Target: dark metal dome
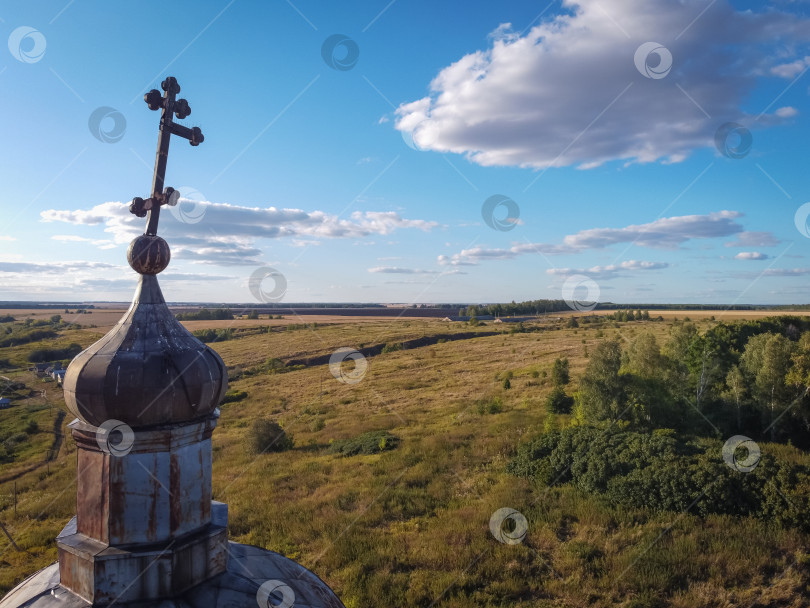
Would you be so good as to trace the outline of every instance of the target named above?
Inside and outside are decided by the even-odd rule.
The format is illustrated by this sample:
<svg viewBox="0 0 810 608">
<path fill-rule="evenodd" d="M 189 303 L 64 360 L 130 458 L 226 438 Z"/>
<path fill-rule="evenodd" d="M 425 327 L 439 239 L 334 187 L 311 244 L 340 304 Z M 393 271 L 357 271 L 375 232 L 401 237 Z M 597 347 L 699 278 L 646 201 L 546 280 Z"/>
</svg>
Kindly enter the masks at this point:
<svg viewBox="0 0 810 608">
<path fill-rule="evenodd" d="M 65 375 L 64 392 L 68 409 L 83 421 L 98 426 L 111 419 L 122 421 L 134 428 L 176 422 L 185 422 L 206 416 L 213 412 L 227 389 L 227 374 L 225 366 L 218 354 L 197 339 L 177 321 L 166 305 L 155 275 L 144 274 L 128 311 L 113 330 L 72 360 Z"/>
</svg>

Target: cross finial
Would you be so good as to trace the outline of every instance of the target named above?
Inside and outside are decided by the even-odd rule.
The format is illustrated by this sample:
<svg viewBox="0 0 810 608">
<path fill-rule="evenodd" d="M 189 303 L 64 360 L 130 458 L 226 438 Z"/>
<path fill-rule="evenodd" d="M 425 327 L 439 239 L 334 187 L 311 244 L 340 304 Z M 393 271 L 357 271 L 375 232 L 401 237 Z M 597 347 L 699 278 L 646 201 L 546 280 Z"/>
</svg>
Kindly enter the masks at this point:
<svg viewBox="0 0 810 608">
<path fill-rule="evenodd" d="M 196 146 L 205 140 L 201 131 L 198 127 L 189 128 L 173 122 L 173 114 L 179 119 L 185 119 L 192 111 L 186 99 L 176 99 L 176 95 L 180 92 L 180 87 L 175 78 L 170 76 L 162 82 L 163 95 L 155 88 L 144 95 L 144 100 L 151 110 L 162 109 L 153 181 L 151 195 L 149 199 L 134 198 L 130 206 L 130 212 L 139 217 L 149 215 L 145 235 L 156 236 L 161 205 L 176 205 L 179 199 L 179 192 L 170 187 L 164 190 L 164 181 L 169 149 L 170 138 L 172 134 L 188 139 L 192 146 Z"/>
</svg>

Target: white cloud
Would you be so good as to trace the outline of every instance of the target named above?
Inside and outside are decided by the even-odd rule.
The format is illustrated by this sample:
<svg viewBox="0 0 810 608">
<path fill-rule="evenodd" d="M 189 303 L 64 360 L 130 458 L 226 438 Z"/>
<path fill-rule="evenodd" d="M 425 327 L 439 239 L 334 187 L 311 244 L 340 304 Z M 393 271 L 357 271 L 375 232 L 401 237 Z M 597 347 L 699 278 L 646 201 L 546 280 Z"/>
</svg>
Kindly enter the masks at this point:
<svg viewBox="0 0 810 608">
<path fill-rule="evenodd" d="M 764 260 L 769 259 L 769 256 L 763 253 L 754 251 L 750 251 L 746 252 L 740 252 L 735 255 L 734 258 L 740 260 Z"/>
<path fill-rule="evenodd" d="M 14 237 L 7 235 L 0 235 L 0 241 L 14 241 L 18 240 Z"/>
<path fill-rule="evenodd" d="M 194 211 L 194 217 L 202 217 L 195 223 L 182 223 L 167 210 L 162 211 L 159 233 L 171 243 L 173 257 L 188 259 L 200 263 L 226 265 L 254 265 L 261 262 L 262 251 L 254 243 L 259 239 L 294 238 L 299 246 L 303 236 L 312 239 L 329 238 L 346 238 L 359 239 L 372 235 L 388 235 L 400 229 L 417 229 L 427 232 L 439 224 L 431 221 L 404 218 L 392 211 L 381 212 L 377 211 L 353 212 L 349 218 L 343 218 L 320 211 L 309 212 L 298 209 L 287 209 L 248 207 L 219 203 L 197 202 Z M 96 206 L 89 210 L 47 210 L 40 213 L 44 222 L 62 222 L 79 225 L 104 225 L 104 231 L 111 234 L 114 243 L 124 244 L 143 232 L 144 219 L 136 217 L 129 212 L 127 203 L 108 202 Z"/>
<path fill-rule="evenodd" d="M 586 230 L 564 238 L 564 244 L 578 249 L 606 247 L 613 244 L 631 242 L 637 245 L 647 247 L 672 249 L 688 240 L 728 236 L 742 232 L 742 226 L 733 220 L 742 216 L 739 212 L 726 210 L 702 215 L 692 215 L 664 218 L 642 225 L 631 225 L 620 229 L 600 228 Z"/>
<path fill-rule="evenodd" d="M 617 265 L 615 264 L 604 266 L 594 266 L 590 268 L 584 269 L 558 268 L 548 269 L 547 274 L 562 276 L 568 276 L 577 274 L 584 275 L 592 279 L 607 280 L 623 276 L 628 272 L 647 270 L 658 270 L 670 267 L 669 263 L 631 260 L 627 260 Z"/>
<path fill-rule="evenodd" d="M 803 268 L 783 269 L 771 268 L 763 271 L 763 276 L 793 277 L 798 276 L 805 276 L 810 274 L 810 268 Z"/>
<path fill-rule="evenodd" d="M 770 71 L 773 75 L 787 79 L 793 79 L 810 66 L 810 57 L 805 57 L 786 63 L 773 66 Z"/>
<path fill-rule="evenodd" d="M 28 274 L 32 273 L 51 274 L 62 274 L 85 270 L 97 270 L 119 268 L 121 267 L 110 264 L 99 262 L 77 261 L 57 261 L 49 263 L 19 262 L 0 262 L 0 273 L 17 273 Z"/>
<path fill-rule="evenodd" d="M 102 249 L 111 249 L 116 247 L 116 244 L 112 241 L 108 239 L 92 239 L 75 235 L 55 235 L 50 238 L 53 240 L 64 242 L 76 242 L 89 243 Z"/>
<path fill-rule="evenodd" d="M 781 241 L 775 237 L 772 233 L 765 231 L 744 231 L 737 234 L 737 240 L 725 243 L 725 247 L 769 247 L 778 245 Z"/>
<path fill-rule="evenodd" d="M 438 274 L 438 271 L 432 270 L 426 270 L 405 268 L 401 267 L 379 266 L 379 267 L 368 268 L 368 272 L 373 273 L 396 274 Z"/>
<path fill-rule="evenodd" d="M 708 3 L 702 0 L 563 0 L 565 12 L 530 29 L 525 35 L 516 34 L 505 24 L 491 34 L 492 47 L 466 55 L 440 71 L 430 85 L 431 95 L 398 107 L 395 128 L 411 136 L 421 149 L 466 154 L 471 161 L 486 166 L 508 165 L 540 168 L 575 165 L 589 169 L 610 160 L 680 162 L 694 149 L 712 146 L 714 133 L 724 121 L 748 122 L 741 106 L 759 78 L 769 73 L 786 78 L 800 68 L 785 62 L 785 50 L 810 39 L 810 20 L 772 10 L 765 12 L 735 11 L 727 0 Z M 659 41 L 673 54 L 673 70 L 663 79 L 646 79 L 634 66 L 634 55 L 640 44 L 650 41 Z M 763 126 L 784 119 L 785 115 L 762 116 Z M 772 65 L 777 46 L 781 54 L 782 65 Z"/>
<path fill-rule="evenodd" d="M 798 115 L 799 111 L 794 107 L 790 106 L 786 106 L 778 109 L 774 113 L 776 117 L 783 118 L 790 118 Z"/>
<path fill-rule="evenodd" d="M 485 260 L 511 259 L 523 254 L 535 254 L 552 255 L 578 253 L 590 249 L 601 249 L 617 244 L 628 243 L 649 248 L 666 249 L 673 249 L 689 240 L 713 238 L 745 233 L 736 219 L 742 216 L 740 212 L 726 210 L 702 215 L 692 215 L 661 218 L 650 223 L 619 228 L 596 228 L 583 230 L 572 235 L 564 236 L 562 244 L 536 243 L 517 243 L 508 249 L 490 249 L 483 247 L 469 248 L 455 254 L 438 256 L 438 265 L 474 265 Z"/>
</svg>

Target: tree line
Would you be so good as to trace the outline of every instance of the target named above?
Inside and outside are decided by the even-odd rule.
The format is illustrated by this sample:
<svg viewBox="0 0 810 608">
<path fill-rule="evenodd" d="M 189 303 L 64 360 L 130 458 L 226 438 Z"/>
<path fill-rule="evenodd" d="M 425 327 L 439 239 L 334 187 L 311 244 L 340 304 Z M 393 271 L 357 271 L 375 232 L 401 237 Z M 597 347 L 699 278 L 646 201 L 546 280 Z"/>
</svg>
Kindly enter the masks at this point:
<svg viewBox="0 0 810 608">
<path fill-rule="evenodd" d="M 651 332 L 646 331 L 624 344 L 617 338 L 600 342 L 592 353 L 575 397 L 574 418 L 577 423 L 620 421 L 638 428 L 670 428 L 700 435 L 727 436 L 739 433 L 756 438 L 793 443 L 805 449 L 810 447 L 810 322 L 800 317 L 777 317 L 760 320 L 718 324 L 701 334 L 691 322 L 675 322 L 667 339 L 661 346 Z"/>
</svg>

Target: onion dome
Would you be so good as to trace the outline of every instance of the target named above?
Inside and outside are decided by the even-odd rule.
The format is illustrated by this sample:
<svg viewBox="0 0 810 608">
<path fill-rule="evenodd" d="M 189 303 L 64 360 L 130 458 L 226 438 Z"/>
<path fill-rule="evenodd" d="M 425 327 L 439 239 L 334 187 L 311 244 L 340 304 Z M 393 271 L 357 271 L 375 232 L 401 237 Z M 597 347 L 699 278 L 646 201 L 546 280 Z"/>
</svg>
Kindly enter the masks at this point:
<svg viewBox="0 0 810 608">
<path fill-rule="evenodd" d="M 144 235 L 135 239 L 130 247 L 130 265 L 142 274 L 131 307 L 114 328 L 100 340 L 75 357 L 68 367 L 64 382 L 64 394 L 68 409 L 83 421 L 98 427 L 109 419 L 122 421 L 133 428 L 194 420 L 211 414 L 221 400 L 227 388 L 227 374 L 225 366 L 218 354 L 197 339 L 177 321 L 166 305 L 155 274 L 164 268 L 169 259 L 168 246 L 162 238 Z M 160 239 L 161 245 L 142 246 L 137 243 L 146 239 Z M 148 253 L 133 256 L 132 250 Z"/>
</svg>

